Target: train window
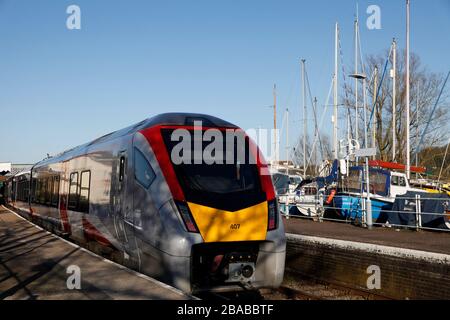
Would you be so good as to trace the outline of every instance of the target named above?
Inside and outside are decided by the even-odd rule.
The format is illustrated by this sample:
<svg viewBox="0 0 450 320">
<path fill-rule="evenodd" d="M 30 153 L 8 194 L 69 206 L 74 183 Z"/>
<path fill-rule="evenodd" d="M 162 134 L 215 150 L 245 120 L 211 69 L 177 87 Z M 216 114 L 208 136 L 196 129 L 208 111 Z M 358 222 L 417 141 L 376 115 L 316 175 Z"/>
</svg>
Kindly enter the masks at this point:
<svg viewBox="0 0 450 320">
<path fill-rule="evenodd" d="M 17 200 L 22 201 L 22 181 L 20 181 L 18 182 L 17 193 Z"/>
<path fill-rule="evenodd" d="M 30 189 L 29 189 L 30 187 L 29 182 L 30 181 L 26 180 L 24 182 L 24 201 L 28 202 L 29 201 L 30 193 Z"/>
<path fill-rule="evenodd" d="M 17 200 L 20 201 L 22 200 L 21 193 L 22 189 L 22 185 L 21 181 L 18 181 L 17 186 Z"/>
<path fill-rule="evenodd" d="M 119 162 L 120 160 L 119 167 L 119 181 L 122 182 L 124 178 L 125 161 L 125 157 L 121 156 Z"/>
<path fill-rule="evenodd" d="M 14 180 L 12 182 L 11 197 L 12 201 L 15 201 L 16 199 L 16 184 Z"/>
<path fill-rule="evenodd" d="M 35 199 L 34 197 L 35 203 L 39 203 L 40 195 L 40 179 L 35 178 Z"/>
<path fill-rule="evenodd" d="M 78 205 L 78 174 L 79 173 L 75 172 L 70 174 L 70 179 L 69 190 L 68 209 L 72 210 L 76 210 Z"/>
<path fill-rule="evenodd" d="M 45 204 L 46 197 L 47 185 L 47 179 L 41 179 L 40 190 L 40 197 L 39 201 L 41 204 Z"/>
<path fill-rule="evenodd" d="M 134 150 L 134 158 L 135 174 L 135 178 L 143 187 L 147 189 L 151 184 L 155 178 L 155 174 L 149 163 L 142 153 L 136 147 Z"/>
<path fill-rule="evenodd" d="M 23 179 L 18 182 L 17 197 L 17 199 L 20 201 L 28 201 L 28 181 L 25 179 Z"/>
<path fill-rule="evenodd" d="M 60 177 L 55 175 L 53 185 L 53 189 L 52 196 L 51 205 L 57 207 L 58 205 L 59 195 L 59 191 Z"/>
<path fill-rule="evenodd" d="M 53 177 L 51 177 L 47 179 L 47 183 L 46 200 L 46 205 L 51 205 L 51 201 L 53 194 Z"/>
<path fill-rule="evenodd" d="M 78 209 L 77 211 L 85 213 L 89 213 L 89 204 L 90 182 L 90 178 L 91 174 L 90 171 L 83 171 L 82 173 L 81 171 L 80 187 L 80 191 Z"/>
</svg>

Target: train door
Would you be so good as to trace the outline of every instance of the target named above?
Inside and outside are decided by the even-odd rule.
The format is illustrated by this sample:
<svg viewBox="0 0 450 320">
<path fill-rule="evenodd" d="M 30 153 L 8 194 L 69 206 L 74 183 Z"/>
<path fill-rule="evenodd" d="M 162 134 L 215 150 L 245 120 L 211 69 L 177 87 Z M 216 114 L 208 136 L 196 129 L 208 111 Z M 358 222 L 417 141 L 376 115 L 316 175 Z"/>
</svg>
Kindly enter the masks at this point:
<svg viewBox="0 0 450 320">
<path fill-rule="evenodd" d="M 129 266 L 135 268 L 139 266 L 139 255 L 137 251 L 134 230 L 133 204 L 132 203 L 133 199 L 129 185 L 132 175 L 130 173 L 132 169 L 131 161 L 126 150 L 119 153 L 116 178 L 116 188 L 114 206 L 114 219 L 116 228 L 116 232 L 119 240 L 123 246 L 124 254 L 124 263 Z"/>
</svg>

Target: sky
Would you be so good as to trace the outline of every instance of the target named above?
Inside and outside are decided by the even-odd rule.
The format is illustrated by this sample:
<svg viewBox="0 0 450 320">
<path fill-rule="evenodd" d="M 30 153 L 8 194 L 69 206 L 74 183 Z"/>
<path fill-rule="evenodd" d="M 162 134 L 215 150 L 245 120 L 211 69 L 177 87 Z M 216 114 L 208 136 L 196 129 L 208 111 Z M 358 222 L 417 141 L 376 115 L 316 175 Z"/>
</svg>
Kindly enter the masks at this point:
<svg viewBox="0 0 450 320">
<path fill-rule="evenodd" d="M 285 111 L 289 107 L 289 140 L 296 140 L 302 130 L 300 60 L 305 58 L 312 92 L 318 99 L 319 116 L 323 111 L 331 82 L 334 63 L 334 23 L 339 22 L 344 63 L 353 64 L 353 24 L 357 1 L 344 0 L 286 1 L 246 0 L 144 1 L 70 0 L 0 0 L 0 93 L 1 135 L 0 162 L 31 163 L 41 160 L 47 153 L 52 155 L 163 112 L 194 112 L 210 114 L 234 123 L 245 129 L 256 128 L 269 128 L 273 127 L 272 88 L 277 83 L 279 127 Z M 450 70 L 450 0 L 411 0 L 411 50 L 420 56 L 425 66 L 432 72 L 445 73 Z M 399 47 L 405 47 L 405 0 L 376 1 L 358 1 L 363 55 L 383 53 L 389 47 L 393 37 L 397 38 Z M 66 26 L 67 6 L 77 4 L 81 10 L 81 30 L 69 30 Z M 369 30 L 366 26 L 368 5 L 378 5 L 381 11 L 381 30 Z M 327 132 L 331 127 L 329 113 L 321 129 Z"/>
</svg>

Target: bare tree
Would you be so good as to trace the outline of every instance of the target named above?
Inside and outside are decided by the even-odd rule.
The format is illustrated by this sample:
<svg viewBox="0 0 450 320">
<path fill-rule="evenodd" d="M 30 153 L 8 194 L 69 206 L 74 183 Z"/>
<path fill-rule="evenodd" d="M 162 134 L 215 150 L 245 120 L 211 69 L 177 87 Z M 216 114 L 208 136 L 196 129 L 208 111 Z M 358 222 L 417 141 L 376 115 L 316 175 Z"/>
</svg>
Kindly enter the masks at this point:
<svg viewBox="0 0 450 320">
<path fill-rule="evenodd" d="M 320 139 L 313 136 L 313 139 L 307 139 L 306 146 L 307 175 L 315 176 L 318 172 L 318 168 L 323 161 L 328 159 L 332 159 L 332 148 L 329 136 L 324 134 L 320 134 Z M 296 142 L 295 146 L 292 150 L 290 156 L 294 164 L 299 167 L 303 168 L 303 136 L 300 136 Z"/>
<path fill-rule="evenodd" d="M 448 141 L 448 121 L 450 117 L 448 97 L 448 89 L 444 92 L 432 118 L 422 146 L 417 146 L 428 121 L 444 81 L 444 75 L 431 72 L 421 64 L 420 57 L 412 53 L 410 61 L 410 117 L 411 151 L 413 155 L 426 147 L 441 146 Z M 390 75 L 391 61 L 389 61 L 383 82 L 381 86 L 370 127 L 373 128 L 375 123 L 376 146 L 379 158 L 386 161 L 392 161 L 392 128 L 393 124 L 392 117 L 392 79 Z M 397 55 L 396 122 L 396 154 L 395 161 L 404 162 L 406 158 L 406 89 L 405 54 Z M 369 83 L 374 70 L 378 68 L 378 86 L 380 83 L 389 52 L 387 50 L 384 54 L 372 55 L 367 58 L 365 67 L 367 75 L 368 88 L 367 95 L 368 107 L 367 112 L 369 116 L 372 112 L 374 100 L 374 92 L 378 92 L 373 83 Z M 342 99 L 351 112 L 351 119 L 355 120 L 355 104 L 354 85 L 347 82 L 344 86 L 344 95 Z M 358 115 L 360 123 L 359 137 L 364 137 L 363 118 L 362 88 L 359 84 L 359 101 L 360 111 Z"/>
</svg>

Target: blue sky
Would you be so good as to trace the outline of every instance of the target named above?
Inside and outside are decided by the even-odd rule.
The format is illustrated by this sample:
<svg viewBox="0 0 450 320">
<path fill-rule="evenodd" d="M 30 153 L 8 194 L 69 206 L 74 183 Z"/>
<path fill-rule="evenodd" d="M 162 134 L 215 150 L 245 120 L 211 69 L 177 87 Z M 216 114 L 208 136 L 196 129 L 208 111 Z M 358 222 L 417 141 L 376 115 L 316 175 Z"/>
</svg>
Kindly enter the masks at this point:
<svg viewBox="0 0 450 320">
<path fill-rule="evenodd" d="M 351 65 L 353 58 L 353 22 L 356 2 L 348 0 L 336 1 L 317 0 L 313 1 L 170 1 L 42 0 L 38 1 L 0 0 L 0 110 L 2 115 L 0 161 L 30 163 L 42 159 L 46 153 L 54 154 L 162 112 L 177 111 L 209 113 L 235 123 L 244 128 L 270 128 L 272 124 L 272 85 L 277 82 L 279 94 L 279 120 L 286 108 L 290 109 L 291 140 L 300 134 L 300 58 L 306 58 L 312 92 L 323 106 L 328 92 L 333 71 L 334 24 L 337 20 L 341 26 L 344 60 Z M 424 64 L 432 71 L 444 73 L 450 70 L 450 0 L 412 0 L 412 51 L 420 55 Z M 379 53 L 388 48 L 393 37 L 398 38 L 399 47 L 404 47 L 405 17 L 405 0 L 377 1 L 359 1 L 363 54 Z M 371 3 L 381 7 L 382 30 L 369 30 L 365 27 L 366 9 Z M 82 15 L 82 30 L 66 29 L 66 8 L 72 4 L 80 5 Z M 329 119 L 324 127 L 329 128 Z"/>
</svg>

